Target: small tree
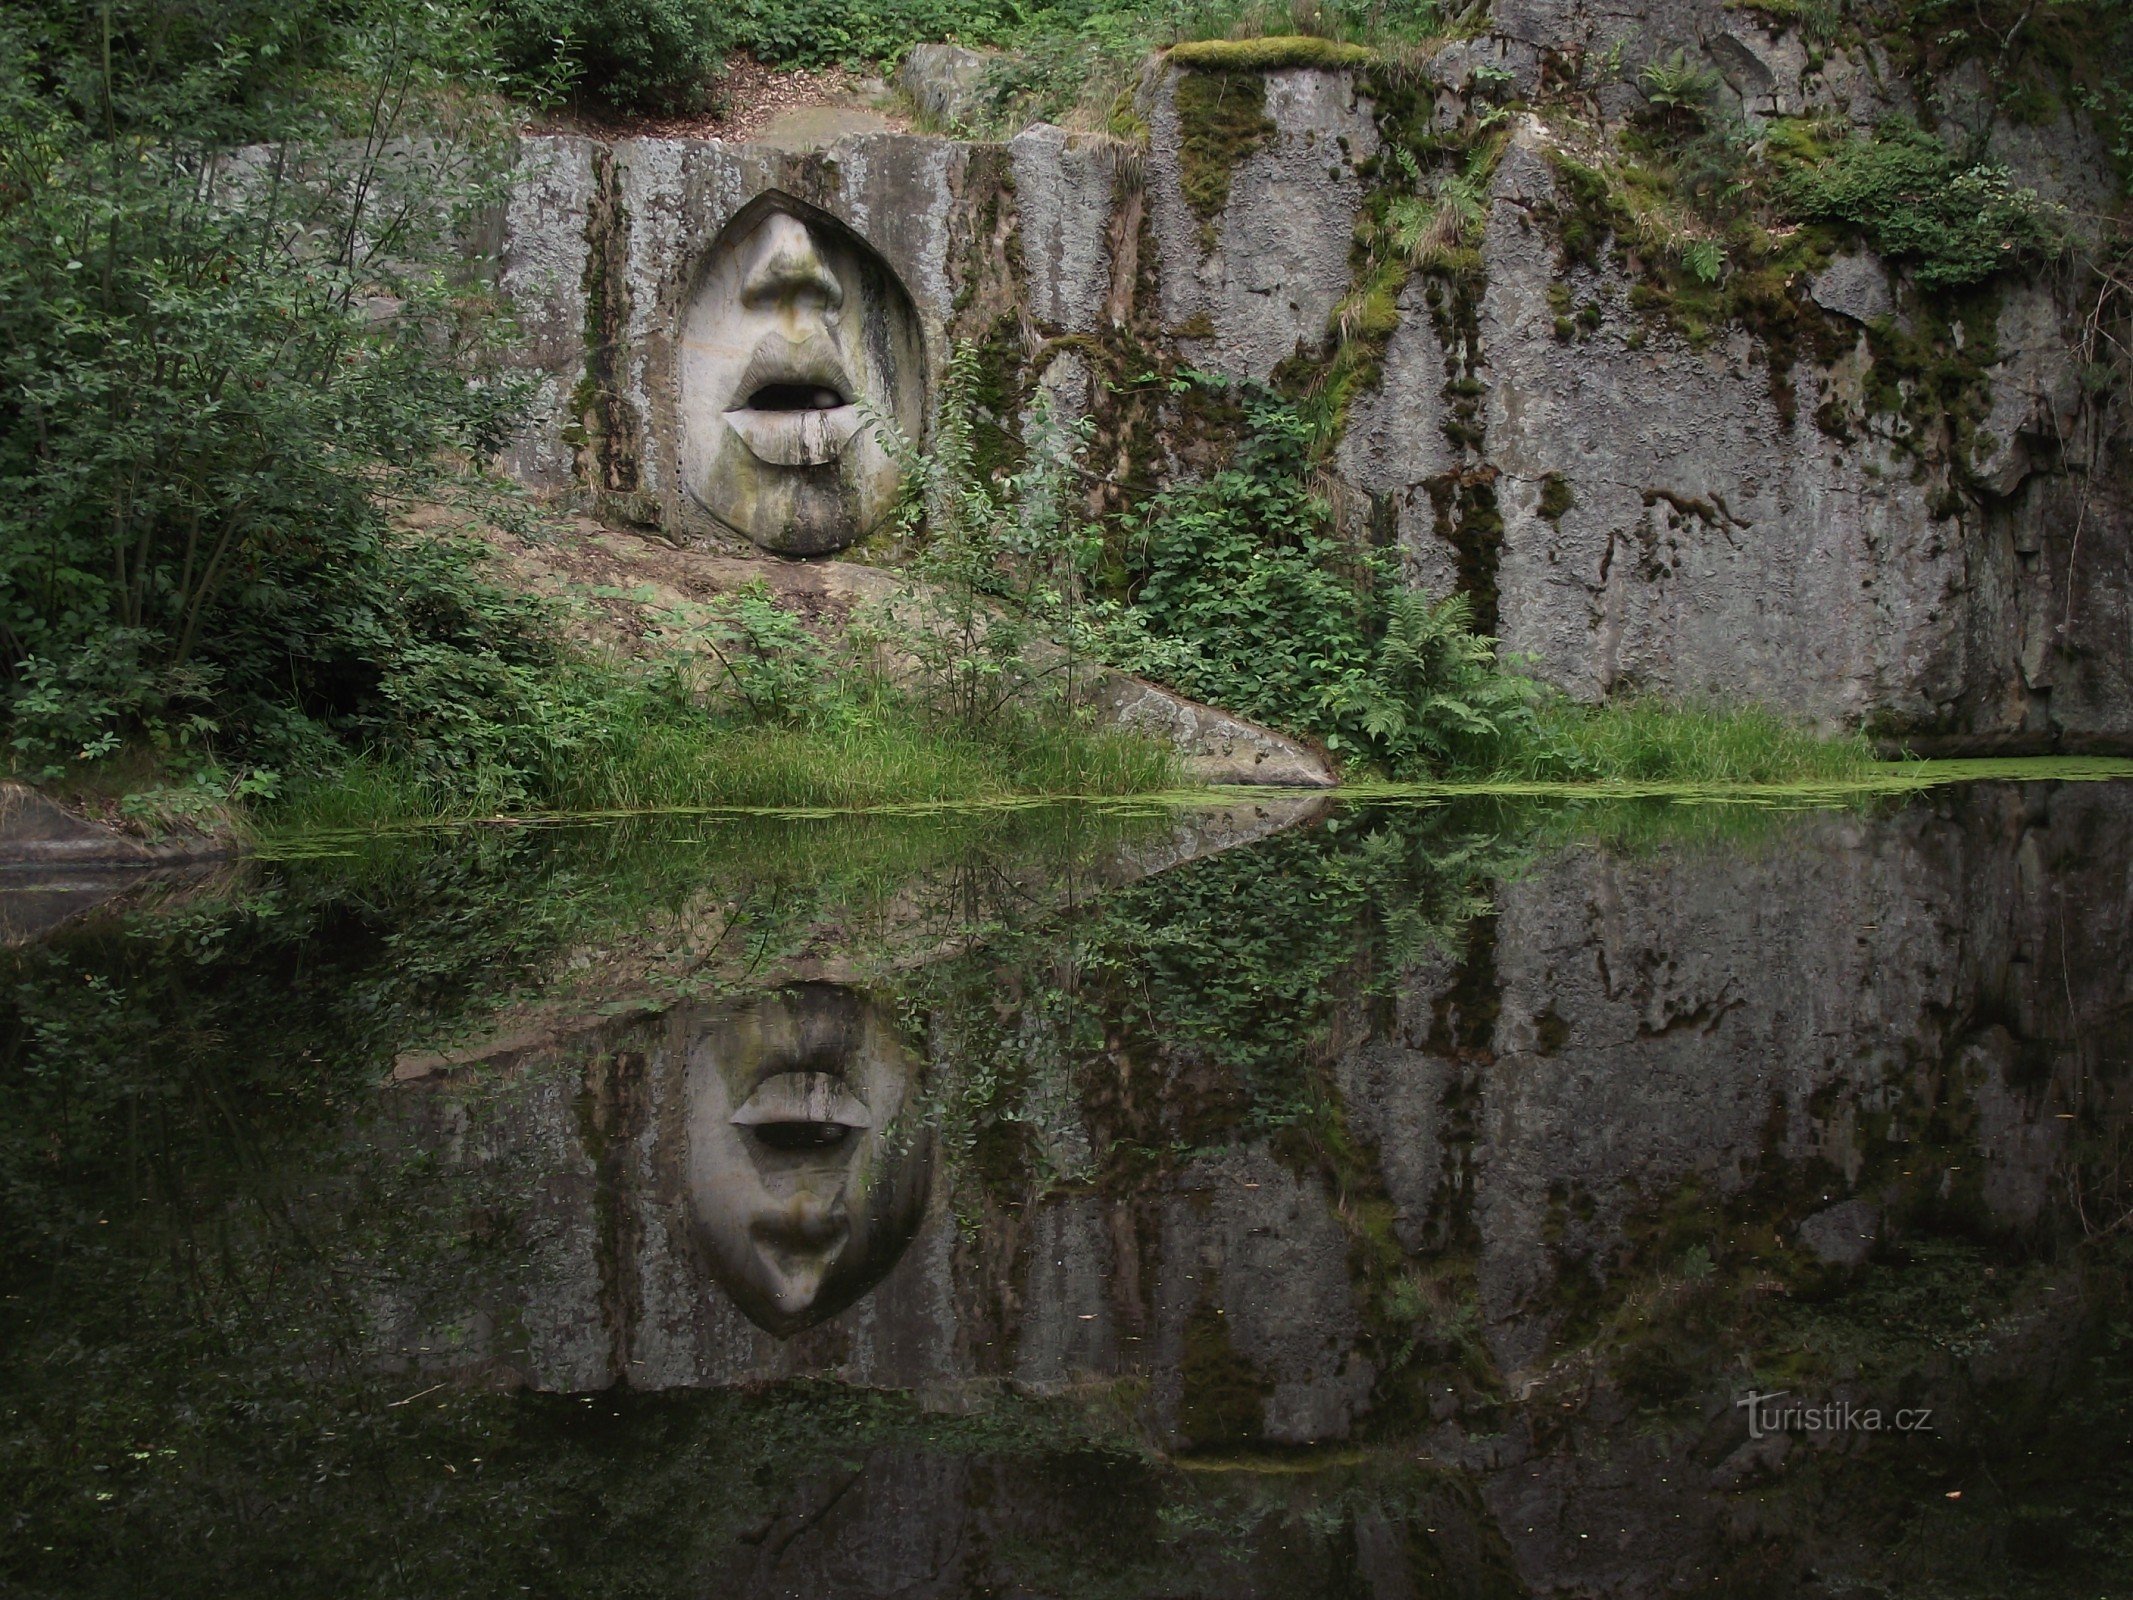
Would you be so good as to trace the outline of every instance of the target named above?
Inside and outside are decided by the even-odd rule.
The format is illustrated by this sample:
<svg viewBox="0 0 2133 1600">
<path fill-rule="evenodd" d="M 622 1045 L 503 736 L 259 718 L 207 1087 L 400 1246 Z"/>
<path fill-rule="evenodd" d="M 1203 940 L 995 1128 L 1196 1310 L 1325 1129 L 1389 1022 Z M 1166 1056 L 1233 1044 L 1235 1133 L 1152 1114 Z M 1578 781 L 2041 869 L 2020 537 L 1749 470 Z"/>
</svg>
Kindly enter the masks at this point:
<svg viewBox="0 0 2133 1600">
<path fill-rule="evenodd" d="M 884 416 L 873 425 L 906 474 L 897 524 L 917 547 L 910 571 L 916 581 L 887 606 L 877 622 L 885 646 L 908 661 L 922 693 L 937 709 L 958 722 L 975 727 L 1046 702 L 1069 710 L 1079 703 L 1082 641 L 1090 625 L 1086 577 L 1101 552 L 1100 534 L 1080 515 L 1073 491 L 1088 426 L 1060 421 L 1048 390 L 1038 387 L 1026 426 L 1021 470 L 984 473 L 977 452 L 978 350 L 968 342 L 956 345 L 943 380 L 930 449 L 921 449 Z"/>
</svg>

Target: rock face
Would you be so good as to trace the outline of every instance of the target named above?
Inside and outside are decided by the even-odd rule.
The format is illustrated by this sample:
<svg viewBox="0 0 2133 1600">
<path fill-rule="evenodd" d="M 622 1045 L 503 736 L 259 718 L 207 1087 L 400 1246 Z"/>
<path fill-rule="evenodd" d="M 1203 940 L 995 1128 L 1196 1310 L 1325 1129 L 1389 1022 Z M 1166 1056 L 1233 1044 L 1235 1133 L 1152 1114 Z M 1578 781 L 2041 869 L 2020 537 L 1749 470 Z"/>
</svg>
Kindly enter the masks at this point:
<svg viewBox="0 0 2133 1600">
<path fill-rule="evenodd" d="M 1114 141 L 1064 136 L 1047 129 L 999 146 L 894 134 L 853 137 L 822 153 L 707 140 L 540 138 L 527 140 L 502 226 L 501 280 L 531 334 L 521 358 L 539 396 L 506 461 L 525 480 L 549 489 L 580 488 L 615 517 L 713 537 L 723 530 L 687 486 L 684 459 L 691 426 L 682 401 L 687 323 L 723 235 L 745 208 L 766 203 L 830 219 L 862 245 L 910 304 L 921 378 L 943 365 L 950 337 L 1024 302 L 1006 247 L 1016 230 L 1002 199 L 1026 184 L 1052 247 L 1037 264 L 1048 331 L 1093 333 L 1106 284 L 1110 176 L 1124 152 Z"/>
<path fill-rule="evenodd" d="M 1813 49 L 1762 14 L 1694 0 L 1608 12 L 1575 0 L 1523 0 L 1496 7 L 1487 36 L 1445 47 L 1417 90 L 1385 87 L 1367 69 L 1149 73 L 1140 96 L 1146 148 L 1040 125 L 1003 144 L 874 134 L 808 154 L 718 141 L 530 139 L 503 224 L 503 280 L 530 334 L 523 356 L 539 397 L 508 462 L 531 483 L 585 493 L 605 515 L 714 539 L 720 530 L 686 482 L 687 418 L 678 410 L 683 320 L 723 228 L 769 194 L 835 219 L 908 293 L 921 365 L 935 375 L 955 340 L 982 348 L 1009 427 L 1038 385 L 1092 425 L 1093 500 L 1206 469 L 1227 447 L 1222 422 L 1141 390 L 1147 372 L 1180 368 L 1309 389 L 1345 339 L 1379 338 L 1370 376 L 1350 395 L 1332 460 L 1336 503 L 1354 534 L 1396 541 L 1414 583 L 1469 593 L 1479 622 L 1543 676 L 1584 701 L 1638 694 L 1762 701 L 1827 726 L 1869 726 L 1935 749 L 2110 748 L 2133 741 L 2127 546 L 2133 475 L 2097 438 L 2074 350 L 2080 317 L 2051 285 L 2006 274 L 1992 286 L 1993 314 L 1927 329 L 1922 295 L 1903 273 L 1857 245 L 1783 285 L 1789 333 L 1733 323 L 1685 331 L 1649 305 L 1628 247 L 1567 250 L 1563 134 L 1500 99 L 1549 96 L 1593 61 L 1615 64 L 1565 105 L 1605 126 L 1642 108 L 1636 72 L 1678 50 L 1715 74 L 1720 100 L 1754 129 L 1778 117 L 1830 113 L 1863 127 L 1910 106 L 1910 90 L 1871 44 Z M 1415 270 L 1383 309 L 1364 305 L 1354 274 L 1374 186 L 1411 148 L 1390 149 L 1394 98 L 1419 92 L 1439 128 L 1486 114 L 1509 141 L 1482 194 L 1478 260 L 1452 274 Z M 1995 155 L 2046 196 L 2097 213 L 2103 152 L 2071 121 L 2011 127 L 1977 101 Z"/>
<path fill-rule="evenodd" d="M 1264 379 L 1300 346 L 1316 342 L 1349 286 L 1349 247 L 1364 195 L 1357 168 L 1377 151 L 1376 121 L 1351 72 L 1291 69 L 1221 83 L 1220 94 L 1235 96 L 1248 84 L 1261 85 L 1262 130 L 1228 176 L 1227 201 L 1213 218 L 1194 206 L 1186 169 L 1189 141 L 1179 104 L 1180 91 L 1196 83 L 1192 74 L 1167 74 L 1157 83 L 1149 102 L 1148 208 L 1161 265 L 1159 311 L 1187 363 L 1231 376 Z"/>
<path fill-rule="evenodd" d="M 1522 127 L 1498 170 L 1483 249 L 1491 270 L 1479 310 L 1481 348 L 1491 371 L 1485 453 L 1503 526 L 1496 576 L 1501 637 L 1581 700 L 1639 691 L 1761 700 L 1834 724 L 1858 725 L 1872 715 L 1931 726 L 1965 689 L 1963 596 L 1968 586 L 1964 543 L 1917 492 L 1890 442 L 1866 438 L 1844 448 L 1811 426 L 1787 425 L 1752 335 L 1735 329 L 1696 351 L 1677 335 L 1640 329 L 1625 280 L 1606 272 L 1563 271 L 1545 219 L 1562 204 L 1537 123 Z M 1553 337 L 1549 293 L 1567 281 L 1573 300 L 1599 309 L 1597 326 L 1571 343 Z M 1414 527 L 1407 535 L 1426 550 L 1432 531 Z M 1551 480 L 1565 505 L 1543 508 Z"/>
<path fill-rule="evenodd" d="M 233 840 L 186 829 L 151 843 L 75 816 L 33 788 L 18 782 L 0 779 L 0 868 L 145 865 L 221 858 L 236 853 Z"/>
</svg>

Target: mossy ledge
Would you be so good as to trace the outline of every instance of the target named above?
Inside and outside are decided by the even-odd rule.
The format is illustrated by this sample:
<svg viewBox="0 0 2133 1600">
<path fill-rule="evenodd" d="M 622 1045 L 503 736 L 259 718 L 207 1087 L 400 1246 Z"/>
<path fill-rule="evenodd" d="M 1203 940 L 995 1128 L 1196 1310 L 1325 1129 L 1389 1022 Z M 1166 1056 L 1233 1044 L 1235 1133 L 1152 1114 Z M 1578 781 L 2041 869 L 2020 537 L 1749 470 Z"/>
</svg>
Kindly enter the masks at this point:
<svg viewBox="0 0 2133 1600">
<path fill-rule="evenodd" d="M 1333 69 L 1359 66 L 1375 60 L 1375 52 L 1365 46 L 1317 36 L 1283 35 L 1244 39 L 1204 40 L 1179 43 L 1168 50 L 1167 59 L 1175 66 L 1201 71 L 1261 73 L 1294 68 Z"/>
</svg>

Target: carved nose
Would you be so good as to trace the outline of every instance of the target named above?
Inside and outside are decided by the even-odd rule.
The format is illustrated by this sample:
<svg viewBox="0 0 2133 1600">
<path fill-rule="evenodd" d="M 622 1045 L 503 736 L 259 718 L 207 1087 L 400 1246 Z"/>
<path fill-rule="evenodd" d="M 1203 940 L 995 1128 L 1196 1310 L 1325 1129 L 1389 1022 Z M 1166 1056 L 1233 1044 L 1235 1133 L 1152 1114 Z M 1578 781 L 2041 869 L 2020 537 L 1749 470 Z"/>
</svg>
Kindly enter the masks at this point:
<svg viewBox="0 0 2133 1600">
<path fill-rule="evenodd" d="M 824 312 L 840 308 L 844 297 L 843 289 L 820 254 L 807 224 L 786 213 L 773 213 L 760 224 L 748 241 L 741 291 L 742 302 L 752 308 L 813 299 Z"/>
</svg>

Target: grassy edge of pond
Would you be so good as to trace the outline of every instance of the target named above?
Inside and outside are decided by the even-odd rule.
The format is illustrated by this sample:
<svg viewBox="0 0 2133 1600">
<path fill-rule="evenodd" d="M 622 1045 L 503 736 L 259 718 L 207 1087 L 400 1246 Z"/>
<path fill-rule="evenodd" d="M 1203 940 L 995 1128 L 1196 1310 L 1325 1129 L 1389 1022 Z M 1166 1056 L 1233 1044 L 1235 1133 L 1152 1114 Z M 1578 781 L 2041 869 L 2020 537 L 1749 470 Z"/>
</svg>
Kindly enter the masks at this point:
<svg viewBox="0 0 2133 1600">
<path fill-rule="evenodd" d="M 323 777 L 275 795 L 253 795 L 211 767 L 182 778 L 134 754 L 75 775 L 57 796 L 77 809 L 150 835 L 186 829 L 275 851 L 304 836 L 339 837 L 477 822 L 547 822 L 656 813 L 760 815 L 913 814 L 1077 802 L 1172 807 L 1298 791 L 1190 786 L 1173 751 L 1140 735 L 1033 716 L 971 728 L 929 717 L 915 705 L 887 696 L 868 700 L 856 713 L 820 723 L 772 724 L 659 714 L 605 721 L 594 734 L 546 752 L 539 771 L 466 769 L 451 787 L 401 761 L 361 756 Z M 1697 708 L 1642 701 L 1603 707 L 1550 706 L 1537 745 L 1506 752 L 1491 771 L 1401 782 L 1360 775 L 1321 793 L 1380 804 L 1454 797 L 1649 799 L 1773 806 L 1831 804 L 1962 781 L 2133 778 L 2133 760 L 2097 756 L 1878 761 L 1863 735 L 1823 737 L 1762 708 Z"/>
<path fill-rule="evenodd" d="M 1361 781 L 1325 791 L 1246 786 L 1172 787 L 1121 793 L 1080 792 L 916 799 L 850 806 L 677 803 L 629 808 L 595 808 L 492 815 L 414 816 L 336 824 L 276 820 L 258 834 L 258 853 L 275 859 L 334 852 L 368 838 L 435 829 L 493 825 L 529 827 L 609 823 L 654 816 L 782 819 L 797 822 L 840 818 L 919 819 L 966 813 L 998 814 L 1070 805 L 1121 814 L 1170 812 L 1228 804 L 1318 799 L 1374 806 L 1433 805 L 1468 799 L 1530 800 L 1609 805 L 1648 801 L 1688 807 L 1727 807 L 1760 812 L 1821 809 L 1912 795 L 1932 788 L 1975 782 L 2133 782 L 2133 757 L 2039 757 L 1883 761 L 1841 779 L 1724 783 L 1672 780 L 1589 781 L 1485 779 L 1414 782 Z"/>
</svg>

